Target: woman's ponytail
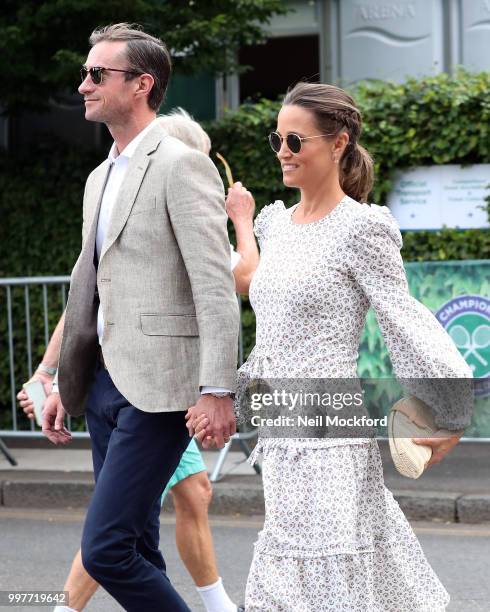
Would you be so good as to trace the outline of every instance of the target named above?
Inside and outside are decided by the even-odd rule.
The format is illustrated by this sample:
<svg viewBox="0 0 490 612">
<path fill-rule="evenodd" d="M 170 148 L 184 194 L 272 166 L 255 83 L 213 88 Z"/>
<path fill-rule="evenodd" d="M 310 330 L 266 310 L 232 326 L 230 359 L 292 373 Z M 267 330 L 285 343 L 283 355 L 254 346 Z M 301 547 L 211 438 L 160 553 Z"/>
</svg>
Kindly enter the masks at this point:
<svg viewBox="0 0 490 612">
<path fill-rule="evenodd" d="M 350 197 L 359 202 L 366 202 L 369 194 L 372 189 L 374 180 L 373 161 L 366 149 L 357 143 L 349 143 L 340 162 L 340 185 L 343 191 Z"/>
</svg>

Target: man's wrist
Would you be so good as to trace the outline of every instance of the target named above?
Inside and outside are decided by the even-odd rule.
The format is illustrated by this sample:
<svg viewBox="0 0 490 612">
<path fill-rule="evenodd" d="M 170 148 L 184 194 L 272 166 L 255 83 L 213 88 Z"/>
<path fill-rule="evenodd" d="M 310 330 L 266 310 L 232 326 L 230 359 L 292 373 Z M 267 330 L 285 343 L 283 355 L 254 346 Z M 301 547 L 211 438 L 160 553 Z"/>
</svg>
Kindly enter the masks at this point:
<svg viewBox="0 0 490 612">
<path fill-rule="evenodd" d="M 209 386 L 203 386 L 200 391 L 201 395 L 210 395 L 218 398 L 231 397 L 233 396 L 232 392 L 228 389 L 219 387 Z"/>
<path fill-rule="evenodd" d="M 217 398 L 221 399 L 223 398 L 232 397 L 232 393 L 230 392 L 210 392 L 205 395 L 210 395 Z"/>
</svg>

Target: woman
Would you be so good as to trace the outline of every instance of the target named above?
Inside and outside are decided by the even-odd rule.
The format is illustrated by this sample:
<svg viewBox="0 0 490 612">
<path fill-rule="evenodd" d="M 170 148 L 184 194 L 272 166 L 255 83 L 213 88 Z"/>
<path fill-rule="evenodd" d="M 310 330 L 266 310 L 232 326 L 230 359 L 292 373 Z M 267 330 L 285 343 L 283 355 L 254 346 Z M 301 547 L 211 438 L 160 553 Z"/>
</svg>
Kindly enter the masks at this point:
<svg viewBox="0 0 490 612">
<path fill-rule="evenodd" d="M 254 222 L 261 250 L 260 263 L 252 279 L 249 295 L 257 320 L 256 346 L 239 372 L 239 390 L 252 378 L 312 378 L 335 379 L 355 378 L 359 343 L 368 307 L 373 306 L 398 377 L 408 378 L 471 377 L 470 370 L 444 330 L 429 311 L 409 295 L 399 250 L 402 243 L 397 224 L 386 207 L 363 205 L 372 186 L 372 159 L 358 143 L 362 119 L 351 97 L 341 89 L 330 85 L 299 83 L 286 95 L 270 143 L 282 167 L 284 185 L 300 189 L 300 202 L 288 210 L 280 200 L 264 208 Z M 259 535 L 247 583 L 245 609 L 249 612 L 442 612 L 450 601 L 447 593 L 429 565 L 412 530 L 390 492 L 384 486 L 378 443 L 369 438 L 262 438 L 252 458 L 263 452 L 263 476 L 266 511 L 264 526 Z M 437 424 L 454 431 L 439 440 L 422 441 L 433 446 L 435 463 L 458 442 L 465 419 L 444 422 L 436 415 Z M 232 188 L 227 203 L 243 196 L 243 187 Z M 199 440 L 205 437 L 207 420 L 196 422 Z"/>
</svg>

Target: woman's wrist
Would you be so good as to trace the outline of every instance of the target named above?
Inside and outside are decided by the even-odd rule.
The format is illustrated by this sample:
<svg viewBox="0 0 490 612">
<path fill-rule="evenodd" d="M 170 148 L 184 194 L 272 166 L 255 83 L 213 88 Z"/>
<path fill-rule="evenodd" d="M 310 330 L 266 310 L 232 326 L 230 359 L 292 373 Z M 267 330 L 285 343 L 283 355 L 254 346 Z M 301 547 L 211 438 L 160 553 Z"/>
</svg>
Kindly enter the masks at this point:
<svg viewBox="0 0 490 612">
<path fill-rule="evenodd" d="M 40 363 L 37 367 L 36 371 L 52 377 L 56 376 L 57 368 L 53 367 Z"/>
<path fill-rule="evenodd" d="M 235 233 L 238 241 L 240 239 L 248 239 L 253 236 L 253 220 L 243 220 L 239 222 L 233 223 L 235 229 Z"/>
</svg>

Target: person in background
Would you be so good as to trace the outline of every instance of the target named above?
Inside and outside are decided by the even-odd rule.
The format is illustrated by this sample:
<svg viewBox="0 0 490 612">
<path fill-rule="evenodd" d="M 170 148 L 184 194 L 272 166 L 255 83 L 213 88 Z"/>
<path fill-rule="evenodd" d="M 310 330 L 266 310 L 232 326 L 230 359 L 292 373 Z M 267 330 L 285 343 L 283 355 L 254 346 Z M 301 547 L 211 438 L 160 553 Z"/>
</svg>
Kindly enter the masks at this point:
<svg viewBox="0 0 490 612">
<path fill-rule="evenodd" d="M 204 462 L 194 438 L 182 455 L 179 465 L 168 483 L 162 496 L 162 504 L 168 490 L 172 494 L 176 519 L 176 545 L 182 560 L 193 580 L 207 612 L 239 612 L 243 609 L 232 602 L 225 590 L 218 573 L 208 517 L 208 510 L 212 495 L 212 489 Z M 243 285 L 258 265 L 258 250 L 254 239 L 250 242 L 249 228 L 253 225 L 255 203 L 249 192 L 240 199 L 236 198 L 229 214 L 233 221 L 237 237 L 237 251 L 230 245 L 232 270 L 237 288 Z M 179 139 L 190 147 L 209 155 L 211 146 L 209 137 L 202 127 L 181 107 L 167 114 L 156 118 L 169 135 Z M 97 589 L 99 584 L 84 570 L 79 550 L 72 563 L 71 569 L 63 590 L 68 592 L 70 608 L 77 611 L 83 610 Z M 61 341 L 62 322 L 54 331 L 41 363 L 32 378 L 43 382 L 47 396 L 51 392 Z M 28 418 L 34 419 L 33 405 L 22 388 L 16 397 Z M 61 612 L 64 607 L 58 606 L 54 612 Z"/>
<path fill-rule="evenodd" d="M 240 182 L 236 182 L 228 191 L 233 190 L 234 197 L 226 201 L 226 210 L 235 230 L 237 244 L 236 251 L 230 246 L 231 258 L 236 290 L 238 293 L 247 294 L 251 279 L 259 263 L 259 253 L 253 233 L 253 220 L 255 208 L 255 202 L 250 192 Z M 191 147 L 200 150 L 209 156 L 211 149 L 211 141 L 204 129 L 181 107 L 175 109 L 166 115 L 157 118 L 160 123 L 169 134 L 178 138 Z"/>
</svg>

